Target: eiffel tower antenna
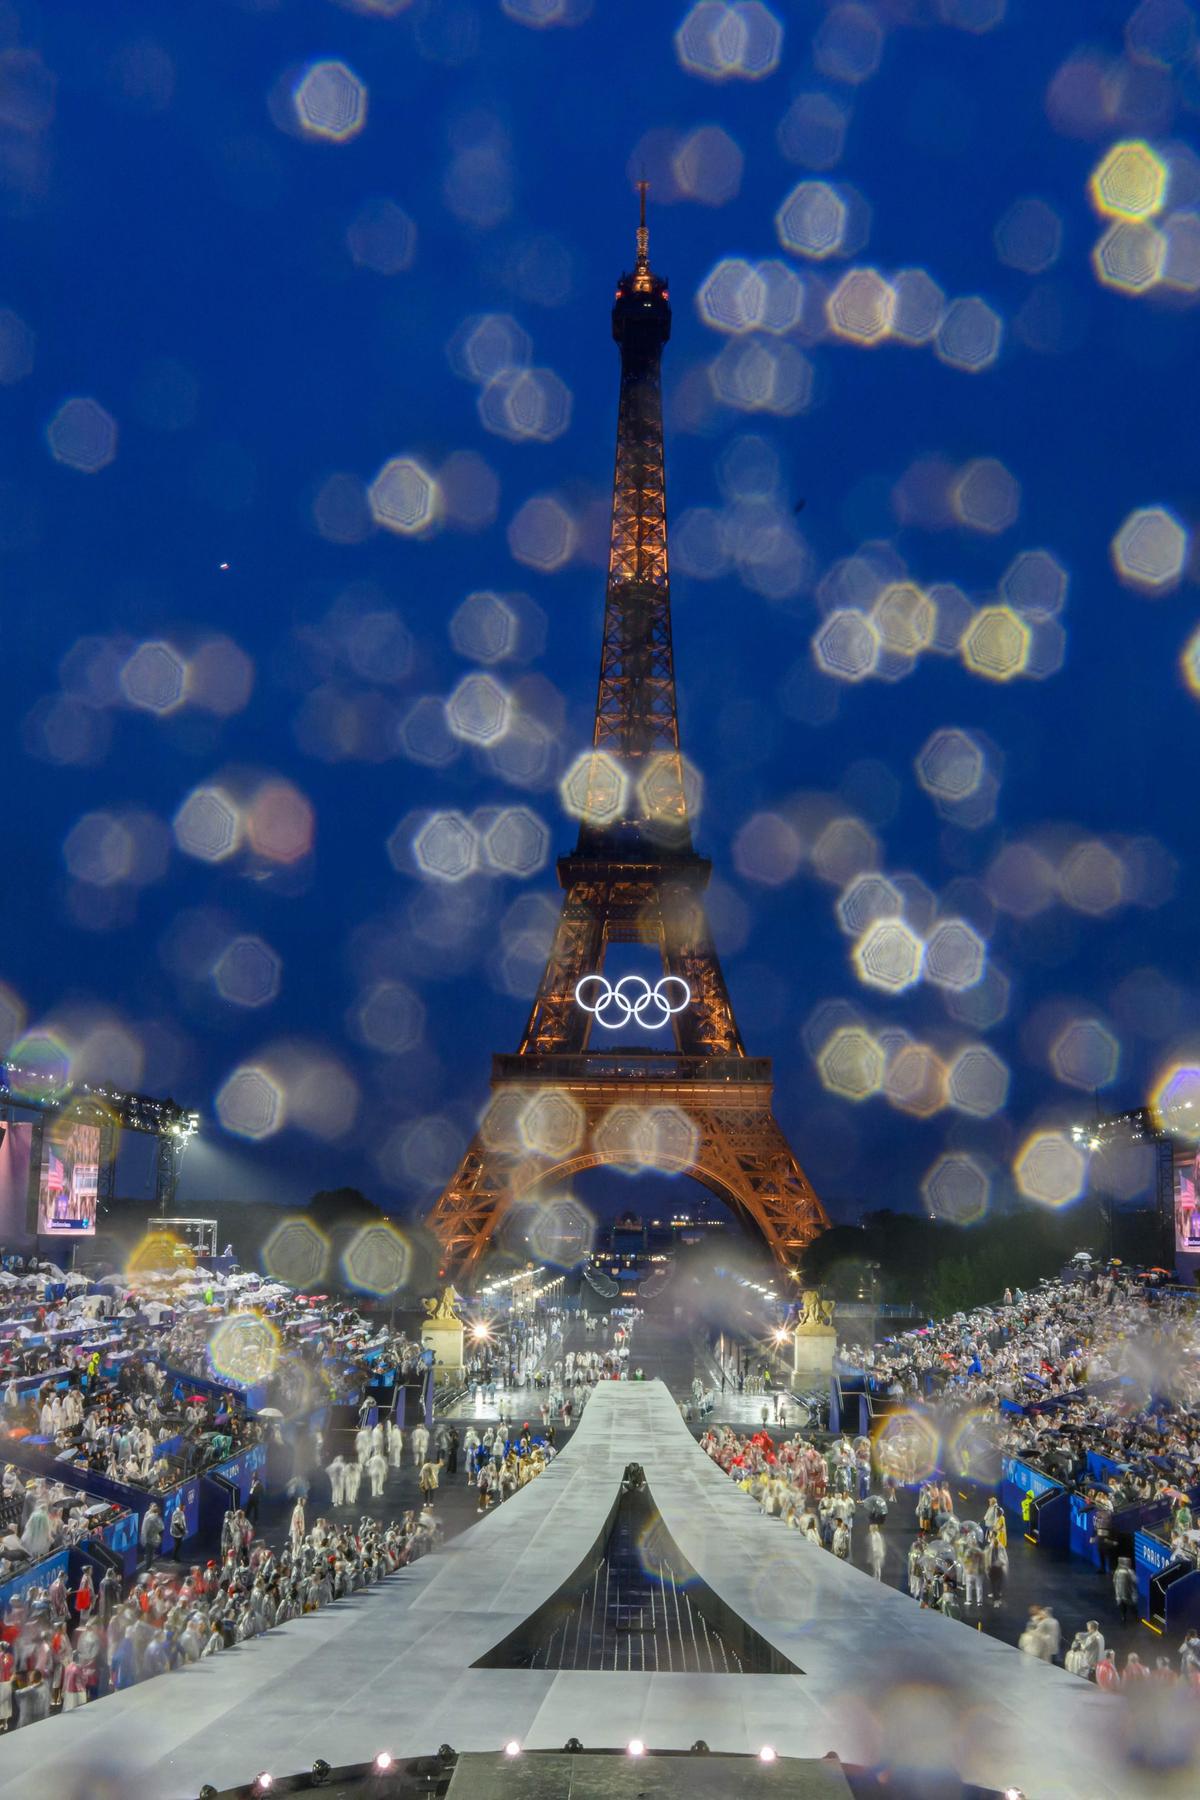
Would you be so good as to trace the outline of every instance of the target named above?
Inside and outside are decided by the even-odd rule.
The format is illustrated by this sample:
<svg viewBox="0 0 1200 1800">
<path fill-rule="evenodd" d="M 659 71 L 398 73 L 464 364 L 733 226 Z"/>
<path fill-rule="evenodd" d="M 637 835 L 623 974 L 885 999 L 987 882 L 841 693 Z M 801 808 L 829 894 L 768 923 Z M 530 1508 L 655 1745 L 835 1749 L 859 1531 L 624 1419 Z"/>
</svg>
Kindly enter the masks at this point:
<svg viewBox="0 0 1200 1800">
<path fill-rule="evenodd" d="M 829 1221 L 773 1115 L 771 1060 L 746 1055 L 709 927 L 703 896 L 712 866 L 693 849 L 686 769 L 680 748 L 672 638 L 661 397 L 661 357 L 672 327 L 668 283 L 651 268 L 643 179 L 634 269 L 618 281 L 611 322 L 621 367 L 606 603 L 592 750 L 576 764 L 565 786 L 581 821 L 576 849 L 557 863 L 564 901 L 553 944 L 518 1050 L 492 1057 L 492 1102 L 457 1171 L 428 1218 L 449 1266 L 461 1279 L 472 1274 L 509 1207 L 598 1163 L 654 1168 L 695 1175 L 759 1232 L 774 1257 L 787 1268 Z M 607 948 L 613 942 L 648 944 L 659 952 L 663 975 L 656 987 L 638 975 L 612 985 L 603 973 Z M 613 1047 L 610 1033 L 631 1022 L 669 1036 L 663 1048 Z"/>
</svg>

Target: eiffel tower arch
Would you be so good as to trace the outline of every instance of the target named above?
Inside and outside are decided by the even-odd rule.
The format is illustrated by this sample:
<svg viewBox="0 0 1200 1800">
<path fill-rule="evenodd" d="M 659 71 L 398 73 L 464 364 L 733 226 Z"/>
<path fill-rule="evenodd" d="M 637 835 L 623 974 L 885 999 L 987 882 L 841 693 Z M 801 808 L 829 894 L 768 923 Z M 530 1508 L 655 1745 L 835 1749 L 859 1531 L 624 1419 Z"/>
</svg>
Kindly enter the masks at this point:
<svg viewBox="0 0 1200 1800">
<path fill-rule="evenodd" d="M 712 865 L 693 849 L 688 802 L 688 772 L 680 750 L 672 644 L 660 368 L 671 320 L 667 283 L 649 267 L 644 184 L 635 269 L 619 279 L 612 319 L 621 372 L 606 608 L 592 749 L 577 761 L 564 782 L 564 795 L 581 822 L 576 848 L 556 865 L 564 902 L 547 962 L 518 1050 L 492 1057 L 492 1099 L 470 1146 L 428 1220 L 456 1277 L 470 1277 L 510 1207 L 600 1164 L 692 1174 L 757 1230 L 773 1257 L 788 1267 L 829 1221 L 774 1115 L 771 1061 L 746 1054 L 708 923 L 704 895 Z M 612 983 L 604 973 L 608 946 L 636 942 L 657 948 L 664 978 L 655 985 L 637 975 Z M 618 1046 L 613 1034 L 634 1021 L 665 1047 Z"/>
</svg>

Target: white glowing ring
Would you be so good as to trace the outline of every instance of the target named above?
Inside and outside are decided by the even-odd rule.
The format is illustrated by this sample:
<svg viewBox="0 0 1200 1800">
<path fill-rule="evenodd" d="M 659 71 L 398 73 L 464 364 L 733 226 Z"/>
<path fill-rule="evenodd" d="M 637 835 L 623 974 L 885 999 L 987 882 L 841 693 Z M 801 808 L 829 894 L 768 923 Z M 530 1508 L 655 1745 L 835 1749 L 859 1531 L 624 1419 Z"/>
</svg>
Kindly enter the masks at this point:
<svg viewBox="0 0 1200 1800">
<path fill-rule="evenodd" d="M 626 975 L 613 984 L 605 976 L 594 974 L 581 978 L 574 991 L 574 998 L 581 1008 L 594 1016 L 598 1025 L 607 1030 L 617 1030 L 633 1021 L 645 1029 L 656 1030 L 665 1027 L 673 1015 L 682 1011 L 691 1002 L 691 991 L 686 979 L 676 975 L 665 975 L 653 986 L 641 975 Z M 597 991 L 595 999 L 584 998 L 584 990 L 591 992 L 593 984 Z M 670 996 L 673 990 L 681 991 L 682 996 L 673 1004 Z"/>
</svg>

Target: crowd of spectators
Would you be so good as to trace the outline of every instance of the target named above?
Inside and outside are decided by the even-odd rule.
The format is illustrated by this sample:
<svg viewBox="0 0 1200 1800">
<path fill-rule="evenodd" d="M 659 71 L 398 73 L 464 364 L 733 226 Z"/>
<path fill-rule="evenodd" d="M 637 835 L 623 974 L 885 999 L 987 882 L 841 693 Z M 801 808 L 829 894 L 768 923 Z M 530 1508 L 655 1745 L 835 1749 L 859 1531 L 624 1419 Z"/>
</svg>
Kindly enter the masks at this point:
<svg viewBox="0 0 1200 1800">
<path fill-rule="evenodd" d="M 76 1545 L 120 1516 L 122 1509 L 114 1502 L 97 1499 L 61 1482 L 30 1474 L 6 1462 L 0 1477 L 0 1583 L 5 1582 L 56 1551 Z"/>
<path fill-rule="evenodd" d="M 123 1599 L 121 1577 L 111 1569 L 95 1587 L 88 1570 L 73 1592 L 62 1577 L 10 1603 L 0 1628 L 0 1729 L 8 1730 L 81 1705 L 144 1680 L 220 1652 L 368 1586 L 412 1562 L 437 1542 L 438 1528 L 432 1514 L 407 1512 L 399 1522 L 382 1525 L 363 1519 L 355 1526 L 318 1520 L 308 1529 L 301 1501 L 294 1512 L 287 1543 L 277 1550 L 258 1540 L 244 1514 L 229 1514 L 222 1558 L 187 1570 L 147 1571 Z"/>
</svg>

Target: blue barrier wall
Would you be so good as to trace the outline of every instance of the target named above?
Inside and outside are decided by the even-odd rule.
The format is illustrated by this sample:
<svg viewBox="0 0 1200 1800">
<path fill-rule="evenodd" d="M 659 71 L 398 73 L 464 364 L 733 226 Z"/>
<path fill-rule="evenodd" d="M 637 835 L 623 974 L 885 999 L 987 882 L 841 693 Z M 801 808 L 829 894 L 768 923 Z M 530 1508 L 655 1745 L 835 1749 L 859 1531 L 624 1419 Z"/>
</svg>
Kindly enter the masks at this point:
<svg viewBox="0 0 1200 1800">
<path fill-rule="evenodd" d="M 1160 1573 L 1171 1565 L 1175 1559 L 1169 1545 L 1140 1529 L 1134 1536 L 1135 1565 L 1140 1615 L 1144 1619 L 1149 1617 L 1150 1609 L 1149 1585 L 1152 1577 Z"/>
<path fill-rule="evenodd" d="M 59 1573 L 66 1574 L 69 1561 L 69 1550 L 63 1549 L 42 1560 L 0 1586 L 0 1617 L 2 1617 L 11 1600 L 23 1598 L 31 1589 L 47 1587 Z"/>
<path fill-rule="evenodd" d="M 1049 1476 L 1016 1458 L 1004 1457 L 1001 1461 L 1000 1501 L 1006 1511 L 1020 1514 L 1024 1495 L 1031 1492 L 1035 1499 L 1056 1489 L 1061 1490 L 1061 1485 Z"/>
</svg>

